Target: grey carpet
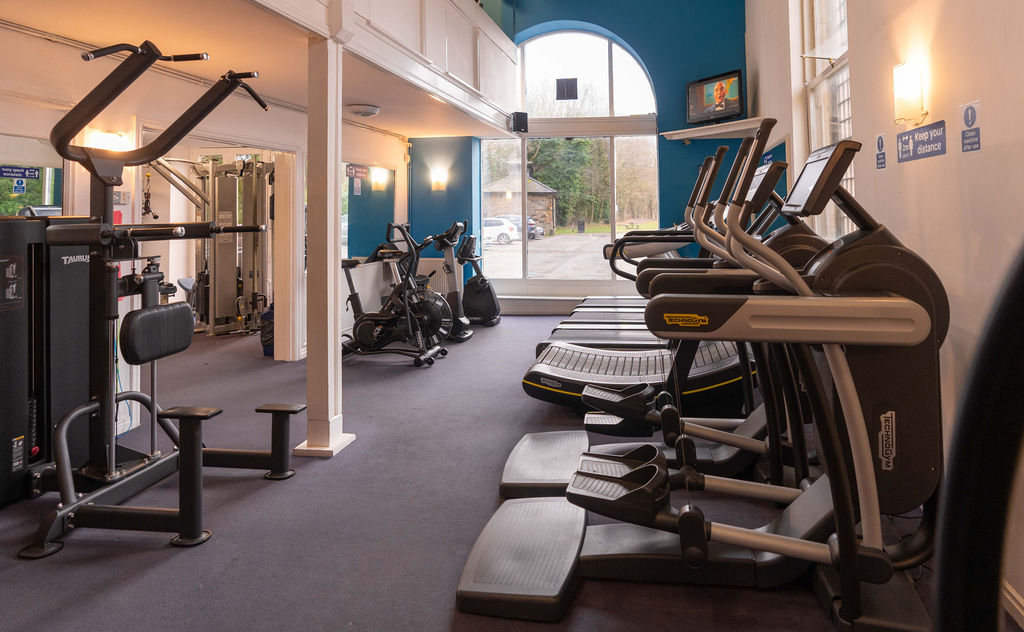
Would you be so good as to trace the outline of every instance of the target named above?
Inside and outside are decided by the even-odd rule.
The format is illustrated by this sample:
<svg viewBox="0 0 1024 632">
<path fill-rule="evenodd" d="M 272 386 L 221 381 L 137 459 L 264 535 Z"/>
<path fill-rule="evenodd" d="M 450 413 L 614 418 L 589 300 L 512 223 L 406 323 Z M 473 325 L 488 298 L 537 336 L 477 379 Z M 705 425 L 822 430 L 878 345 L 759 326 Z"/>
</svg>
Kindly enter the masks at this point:
<svg viewBox="0 0 1024 632">
<path fill-rule="evenodd" d="M 211 541 L 192 549 L 171 548 L 164 534 L 86 530 L 69 534 L 64 552 L 36 562 L 17 559 L 14 554 L 30 539 L 40 517 L 57 501 L 53 496 L 18 503 L 0 512 L 0 582 L 6 607 L 0 621 L 2 630 L 133 629 L 158 630 L 585 630 L 658 629 L 831 631 L 832 625 L 804 583 L 770 591 L 584 581 L 569 617 L 559 624 L 530 624 L 463 614 L 455 611 L 455 588 L 468 550 L 499 502 L 497 487 L 504 458 L 525 432 L 578 428 L 579 418 L 523 394 L 519 378 L 532 359 L 534 346 L 559 319 L 551 317 L 508 317 L 496 328 L 477 328 L 473 341 L 450 345 L 451 354 L 430 369 L 415 369 L 401 356 L 351 357 L 344 364 L 344 428 L 358 439 L 333 459 L 295 459 L 296 477 L 271 483 L 256 472 L 208 468 L 205 481 L 206 526 L 214 532 Z M 161 404 L 221 406 L 225 412 L 205 427 L 207 446 L 263 449 L 269 442 L 269 422 L 250 411 L 264 402 L 305 402 L 305 362 L 276 363 L 259 355 L 257 337 L 199 338 L 188 352 L 161 362 Z M 709 499 L 699 502 L 712 519 L 752 526 L 773 514 L 769 507 Z M 134 499 L 137 505 L 175 506 L 175 476 Z M 305 436 L 305 416 L 299 414 L 292 426 L 293 445 Z M 930 573 L 926 568 L 920 585 L 928 598 Z M 127 443 L 145 443 L 144 432 L 135 431 Z"/>
</svg>

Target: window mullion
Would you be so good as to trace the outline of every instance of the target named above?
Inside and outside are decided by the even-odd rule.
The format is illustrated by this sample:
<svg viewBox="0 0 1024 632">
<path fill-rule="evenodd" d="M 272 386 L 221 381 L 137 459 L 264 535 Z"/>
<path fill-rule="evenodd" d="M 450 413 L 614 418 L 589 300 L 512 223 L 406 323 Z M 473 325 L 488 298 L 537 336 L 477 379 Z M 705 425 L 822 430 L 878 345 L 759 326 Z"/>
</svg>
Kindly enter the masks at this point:
<svg viewBox="0 0 1024 632">
<path fill-rule="evenodd" d="M 521 215 L 522 219 L 521 228 L 521 271 L 523 282 L 528 282 L 529 274 L 528 249 L 527 245 L 528 241 L 528 230 L 527 211 L 529 202 L 527 160 L 527 140 L 524 136 L 521 140 L 520 154 L 521 160 L 520 176 L 521 174 Z M 555 223 L 553 220 L 553 227 Z"/>
<path fill-rule="evenodd" d="M 616 169 L 615 136 L 609 136 L 609 178 L 611 200 L 610 201 L 610 242 L 614 243 L 617 236 L 617 192 Z M 613 283 L 615 279 L 614 272 L 609 268 L 610 277 Z"/>
</svg>

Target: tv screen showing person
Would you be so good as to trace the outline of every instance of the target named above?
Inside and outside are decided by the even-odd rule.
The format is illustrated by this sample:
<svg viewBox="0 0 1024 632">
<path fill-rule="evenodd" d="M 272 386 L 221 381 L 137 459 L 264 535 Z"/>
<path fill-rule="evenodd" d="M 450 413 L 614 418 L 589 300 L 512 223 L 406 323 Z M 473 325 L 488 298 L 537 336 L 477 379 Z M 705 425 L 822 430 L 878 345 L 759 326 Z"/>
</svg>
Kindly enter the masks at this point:
<svg viewBox="0 0 1024 632">
<path fill-rule="evenodd" d="M 693 82 L 688 85 L 688 122 L 692 123 L 707 122 L 730 118 L 741 115 L 743 110 L 741 77 L 738 70 L 713 77 Z"/>
</svg>

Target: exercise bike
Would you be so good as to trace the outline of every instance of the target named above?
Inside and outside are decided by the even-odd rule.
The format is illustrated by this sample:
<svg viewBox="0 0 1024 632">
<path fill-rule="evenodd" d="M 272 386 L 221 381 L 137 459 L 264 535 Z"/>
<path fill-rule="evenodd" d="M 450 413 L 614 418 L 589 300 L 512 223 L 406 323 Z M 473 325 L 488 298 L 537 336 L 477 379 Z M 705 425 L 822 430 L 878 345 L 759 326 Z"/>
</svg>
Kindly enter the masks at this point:
<svg viewBox="0 0 1024 632">
<path fill-rule="evenodd" d="M 352 333 L 343 335 L 343 349 L 361 355 L 392 353 L 411 357 L 415 366 L 433 365 L 436 357 L 445 357 L 449 351 L 441 345 L 452 332 L 453 320 L 451 308 L 442 296 L 428 287 L 429 276 L 417 275 L 420 252 L 434 242 L 435 236 L 428 236 L 421 244 L 414 241 L 405 225 L 388 223 L 387 241 L 377 247 L 368 259 L 367 263 L 380 261 L 388 264 L 395 283 L 379 311 L 365 312 L 354 284 L 351 269 L 361 264 L 357 259 L 346 259 L 341 262 L 351 294 L 345 303 L 351 304 L 355 317 Z M 392 346 L 395 344 L 406 344 L 412 347 Z M 397 241 L 394 237 L 396 232 L 401 236 Z"/>
<path fill-rule="evenodd" d="M 463 304 L 462 289 L 458 281 L 455 250 L 465 231 L 465 222 L 455 221 L 448 230 L 434 237 L 434 245 L 436 250 L 443 253 L 445 262 L 443 266 L 443 271 L 447 277 L 448 283 L 448 290 L 444 297 L 453 313 L 453 326 L 450 339 L 457 342 L 463 342 L 469 340 L 473 335 L 473 331 L 470 327 L 470 321 L 465 314 Z"/>
</svg>

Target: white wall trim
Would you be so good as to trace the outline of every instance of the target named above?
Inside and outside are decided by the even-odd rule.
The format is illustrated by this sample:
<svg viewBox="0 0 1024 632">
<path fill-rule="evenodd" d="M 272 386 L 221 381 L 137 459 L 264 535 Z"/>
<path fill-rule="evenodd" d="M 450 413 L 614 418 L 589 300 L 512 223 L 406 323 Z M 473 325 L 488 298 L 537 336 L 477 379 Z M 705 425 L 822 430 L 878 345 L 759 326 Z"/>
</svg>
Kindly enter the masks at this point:
<svg viewBox="0 0 1024 632">
<path fill-rule="evenodd" d="M 26 104 L 45 109 L 67 112 L 76 104 L 74 102 L 57 99 L 34 94 L 26 93 L 5 89 L 0 89 L 0 100 L 22 104 Z"/>
<path fill-rule="evenodd" d="M 1024 628 L 1024 598 L 1006 579 L 1002 579 L 1002 602 L 1004 607 L 1020 626 Z"/>
</svg>

